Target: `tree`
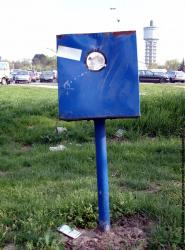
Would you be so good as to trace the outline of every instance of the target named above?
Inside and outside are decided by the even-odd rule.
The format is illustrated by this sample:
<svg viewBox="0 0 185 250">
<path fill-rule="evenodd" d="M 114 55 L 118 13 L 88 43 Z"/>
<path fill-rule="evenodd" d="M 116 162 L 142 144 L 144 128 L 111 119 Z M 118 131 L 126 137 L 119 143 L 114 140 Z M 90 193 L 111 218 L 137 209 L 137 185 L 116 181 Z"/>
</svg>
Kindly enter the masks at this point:
<svg viewBox="0 0 185 250">
<path fill-rule="evenodd" d="M 178 70 L 180 64 L 178 60 L 174 59 L 170 60 L 167 60 L 165 64 L 165 68 L 168 70 Z"/>
<path fill-rule="evenodd" d="M 47 63 L 47 56 L 43 54 L 35 54 L 32 60 L 32 64 L 35 65 L 41 64 L 42 65 L 46 65 Z"/>
<path fill-rule="evenodd" d="M 39 71 L 46 70 L 56 69 L 56 59 L 55 55 L 54 57 L 49 57 L 43 54 L 35 54 L 32 60 L 33 67 L 34 69 Z"/>
<path fill-rule="evenodd" d="M 184 57 L 178 69 L 180 71 L 181 71 L 185 72 L 185 64 Z"/>
<path fill-rule="evenodd" d="M 152 64 L 147 68 L 152 69 L 163 69 L 166 67 L 164 65 L 160 65 L 160 64 L 155 63 L 153 64 Z"/>
<path fill-rule="evenodd" d="M 23 69 L 28 70 L 26 69 L 31 69 L 32 67 L 30 60 L 26 59 L 25 59 L 21 61 L 15 61 L 9 62 L 10 64 L 10 68 L 13 69 Z"/>
</svg>

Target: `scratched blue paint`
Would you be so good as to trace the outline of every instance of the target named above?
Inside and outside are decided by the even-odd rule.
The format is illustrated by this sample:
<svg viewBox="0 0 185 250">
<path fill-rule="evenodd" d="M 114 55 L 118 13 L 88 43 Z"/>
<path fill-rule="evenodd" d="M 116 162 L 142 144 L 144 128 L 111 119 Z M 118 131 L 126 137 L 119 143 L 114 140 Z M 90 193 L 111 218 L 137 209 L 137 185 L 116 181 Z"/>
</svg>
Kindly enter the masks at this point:
<svg viewBox="0 0 185 250">
<path fill-rule="evenodd" d="M 57 46 L 65 46 L 82 50 L 82 53 L 80 61 L 65 58 L 61 57 L 57 57 L 58 72 L 59 118 L 65 120 L 77 120 L 103 118 L 123 118 L 136 117 L 140 116 L 138 69 L 137 55 L 136 38 L 136 34 L 133 30 L 128 32 L 97 33 L 91 34 L 79 34 L 61 35 L 57 36 Z M 90 71 L 87 67 L 86 62 L 87 55 L 93 51 L 99 51 L 105 55 L 108 64 L 101 71 L 95 72 Z"/>
</svg>

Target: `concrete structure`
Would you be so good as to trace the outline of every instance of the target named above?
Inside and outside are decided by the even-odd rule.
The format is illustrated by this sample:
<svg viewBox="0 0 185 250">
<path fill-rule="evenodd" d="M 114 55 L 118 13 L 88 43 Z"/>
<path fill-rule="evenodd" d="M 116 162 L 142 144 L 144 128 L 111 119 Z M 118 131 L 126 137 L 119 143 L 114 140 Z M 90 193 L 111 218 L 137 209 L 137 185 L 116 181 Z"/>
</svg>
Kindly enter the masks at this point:
<svg viewBox="0 0 185 250">
<path fill-rule="evenodd" d="M 156 63 L 156 58 L 157 42 L 159 39 L 158 31 L 158 27 L 154 26 L 153 21 L 152 19 L 150 22 L 150 26 L 148 27 L 144 27 L 144 31 L 145 49 L 145 63 L 148 67 L 149 66 Z"/>
</svg>

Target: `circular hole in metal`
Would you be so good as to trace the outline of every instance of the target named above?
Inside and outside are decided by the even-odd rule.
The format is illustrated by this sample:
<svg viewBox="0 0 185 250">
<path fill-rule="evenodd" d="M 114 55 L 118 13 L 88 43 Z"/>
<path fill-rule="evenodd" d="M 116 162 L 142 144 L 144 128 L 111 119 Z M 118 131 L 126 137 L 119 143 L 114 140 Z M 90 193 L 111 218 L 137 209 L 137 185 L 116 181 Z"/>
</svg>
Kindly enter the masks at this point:
<svg viewBox="0 0 185 250">
<path fill-rule="evenodd" d="M 99 71 L 105 67 L 106 67 L 106 59 L 103 53 L 95 51 L 90 53 L 89 53 L 86 59 L 86 63 L 87 67 L 90 71 Z"/>
</svg>

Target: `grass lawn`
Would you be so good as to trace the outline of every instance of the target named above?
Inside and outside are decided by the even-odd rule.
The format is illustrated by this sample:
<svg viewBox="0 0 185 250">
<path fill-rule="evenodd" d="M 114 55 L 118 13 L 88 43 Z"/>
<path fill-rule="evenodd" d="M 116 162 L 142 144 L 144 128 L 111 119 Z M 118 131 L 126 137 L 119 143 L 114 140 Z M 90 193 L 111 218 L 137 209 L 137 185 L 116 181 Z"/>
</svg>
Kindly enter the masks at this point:
<svg viewBox="0 0 185 250">
<path fill-rule="evenodd" d="M 73 122 L 69 123 L 57 120 L 57 90 L 24 87 L 0 86 L 0 233 L 0 249 L 9 243 L 14 243 L 18 249 L 63 249 L 61 239 L 56 232 L 56 227 L 65 222 L 80 228 L 95 228 L 97 224 L 97 199 L 95 153 L 92 122 Z M 142 117 L 137 120 L 117 120 L 107 121 L 107 129 L 111 215 L 112 222 L 125 215 L 142 214 L 154 221 L 148 244 L 148 249 L 177 249 L 180 243 L 181 223 L 181 144 L 179 136 L 180 130 L 185 120 L 185 89 L 161 85 L 142 85 L 141 90 L 141 109 Z M 49 152 L 49 146 L 63 144 L 68 148 L 61 152 Z M 118 129 L 124 129 L 124 138 L 118 142 L 115 138 L 115 134 Z M 55 131 L 57 126 L 67 127 L 67 132 L 59 135 Z"/>
</svg>

